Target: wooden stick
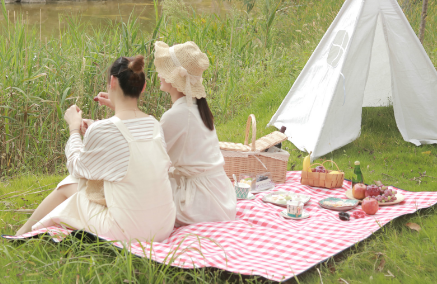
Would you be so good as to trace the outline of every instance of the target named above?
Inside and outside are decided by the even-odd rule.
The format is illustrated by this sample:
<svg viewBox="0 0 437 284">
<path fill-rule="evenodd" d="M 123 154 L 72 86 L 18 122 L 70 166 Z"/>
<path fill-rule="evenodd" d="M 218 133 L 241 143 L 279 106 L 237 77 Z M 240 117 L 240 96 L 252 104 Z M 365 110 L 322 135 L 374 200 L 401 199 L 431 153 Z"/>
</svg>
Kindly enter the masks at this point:
<svg viewBox="0 0 437 284">
<path fill-rule="evenodd" d="M 383 173 L 380 174 L 387 176 L 391 178 L 396 179 L 396 178 L 387 174 Z"/>
<path fill-rule="evenodd" d="M 419 33 L 419 39 L 422 44 L 423 44 L 424 34 L 425 30 L 426 20 L 427 14 L 428 0 L 423 0 L 422 12 L 421 17 L 421 21 Z"/>
<path fill-rule="evenodd" d="M 318 273 L 319 273 L 321 284 L 323 284 L 322 276 L 320 271 L 318 267 L 317 269 Z"/>
<path fill-rule="evenodd" d="M 18 190 L 20 191 L 14 191 L 9 193 L 3 194 L 5 195 L 0 195 L 0 200 L 4 198 L 2 197 L 4 197 L 11 194 L 21 192 L 23 192 L 23 190 Z"/>
<path fill-rule="evenodd" d="M 11 209 L 12 210 L 0 210 L 0 212 L 13 212 L 22 213 L 31 214 L 36 210 L 34 209 L 19 209 L 15 210 Z"/>
<path fill-rule="evenodd" d="M 53 188 L 49 189 L 48 189 L 35 192 L 28 193 L 29 191 L 24 193 L 8 197 L 2 199 L 8 199 L 17 197 L 25 195 L 27 196 L 28 195 L 40 193 L 51 190 L 55 189 Z"/>
</svg>

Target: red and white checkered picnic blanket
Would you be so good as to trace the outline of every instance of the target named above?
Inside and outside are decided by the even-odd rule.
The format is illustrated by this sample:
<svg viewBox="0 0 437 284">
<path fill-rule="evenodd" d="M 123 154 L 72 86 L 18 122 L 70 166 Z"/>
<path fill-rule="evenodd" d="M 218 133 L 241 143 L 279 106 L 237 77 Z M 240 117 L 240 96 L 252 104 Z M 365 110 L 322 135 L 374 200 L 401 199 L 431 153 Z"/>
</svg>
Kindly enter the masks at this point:
<svg viewBox="0 0 437 284">
<path fill-rule="evenodd" d="M 141 257 L 152 257 L 154 261 L 169 263 L 173 266 L 187 268 L 214 267 L 236 273 L 247 275 L 258 275 L 272 280 L 281 281 L 299 274 L 366 238 L 392 220 L 402 215 L 412 213 L 419 209 L 429 207 L 437 203 L 437 192 L 412 192 L 399 190 L 405 197 L 405 201 L 396 205 L 381 207 L 377 214 L 360 219 L 351 218 L 348 222 L 339 220 L 337 212 L 321 208 L 318 204 L 319 200 L 329 197 L 345 198 L 345 189 L 351 186 L 349 181 L 345 181 L 342 189 L 334 189 L 314 188 L 300 184 L 300 172 L 288 172 L 286 184 L 277 185 L 274 191 L 290 191 L 310 195 L 311 199 L 305 206 L 305 210 L 310 213 L 310 218 L 299 220 L 285 219 L 278 214 L 286 208 L 263 202 L 262 197 L 268 193 L 259 193 L 254 200 L 239 200 L 237 207 L 237 220 L 230 222 L 203 223 L 177 228 L 167 240 L 161 243 L 143 243 L 130 245 L 131 253 Z M 69 234 L 71 231 L 55 227 L 51 227 L 29 233 L 20 237 L 2 236 L 9 239 L 26 238 L 47 232 L 52 236 L 54 241 L 61 241 L 64 234 Z M 123 244 L 114 242 L 115 247 L 122 248 Z M 110 240 L 102 236 L 98 236 L 105 240 Z M 355 210 L 361 210 L 359 205 Z"/>
</svg>

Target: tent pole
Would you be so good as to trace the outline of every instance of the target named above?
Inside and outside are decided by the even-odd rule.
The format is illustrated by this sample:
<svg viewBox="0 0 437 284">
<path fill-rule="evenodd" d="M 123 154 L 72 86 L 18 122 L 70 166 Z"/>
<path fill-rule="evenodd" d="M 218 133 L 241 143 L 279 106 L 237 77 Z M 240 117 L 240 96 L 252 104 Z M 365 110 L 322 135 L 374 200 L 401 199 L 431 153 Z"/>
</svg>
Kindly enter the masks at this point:
<svg viewBox="0 0 437 284">
<path fill-rule="evenodd" d="M 419 39 L 422 44 L 423 44 L 424 34 L 425 30 L 426 20 L 427 14 L 428 0 L 423 0 L 422 12 L 421 17 L 421 21 L 419 33 Z"/>
</svg>

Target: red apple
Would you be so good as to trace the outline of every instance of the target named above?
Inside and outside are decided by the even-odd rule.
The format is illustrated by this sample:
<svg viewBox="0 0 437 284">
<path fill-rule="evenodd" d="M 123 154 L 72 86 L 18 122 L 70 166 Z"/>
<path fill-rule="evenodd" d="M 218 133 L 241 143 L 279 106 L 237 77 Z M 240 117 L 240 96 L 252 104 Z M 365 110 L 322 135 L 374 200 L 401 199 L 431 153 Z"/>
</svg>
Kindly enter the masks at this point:
<svg viewBox="0 0 437 284">
<path fill-rule="evenodd" d="M 365 194 L 365 197 L 379 196 L 380 195 L 380 191 L 378 186 L 373 184 L 368 186 L 367 187 Z"/>
<path fill-rule="evenodd" d="M 369 215 L 374 215 L 379 209 L 379 205 L 377 200 L 373 198 L 367 197 L 362 201 L 362 210 Z"/>
<path fill-rule="evenodd" d="M 352 193 L 353 197 L 360 200 L 365 198 L 366 189 L 367 189 L 366 185 L 362 183 L 356 183 L 352 189 Z"/>
</svg>

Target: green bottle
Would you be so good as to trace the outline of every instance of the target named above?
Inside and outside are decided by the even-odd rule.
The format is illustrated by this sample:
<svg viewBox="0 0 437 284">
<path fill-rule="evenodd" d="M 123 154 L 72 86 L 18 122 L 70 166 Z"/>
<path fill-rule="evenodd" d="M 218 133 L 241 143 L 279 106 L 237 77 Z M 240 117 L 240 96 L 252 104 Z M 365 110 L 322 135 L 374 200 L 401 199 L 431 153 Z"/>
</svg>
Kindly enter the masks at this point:
<svg viewBox="0 0 437 284">
<path fill-rule="evenodd" d="M 364 180 L 363 175 L 360 168 L 360 162 L 358 161 L 355 162 L 354 174 L 352 178 L 352 188 L 355 184 L 360 183 L 364 183 Z"/>
</svg>

